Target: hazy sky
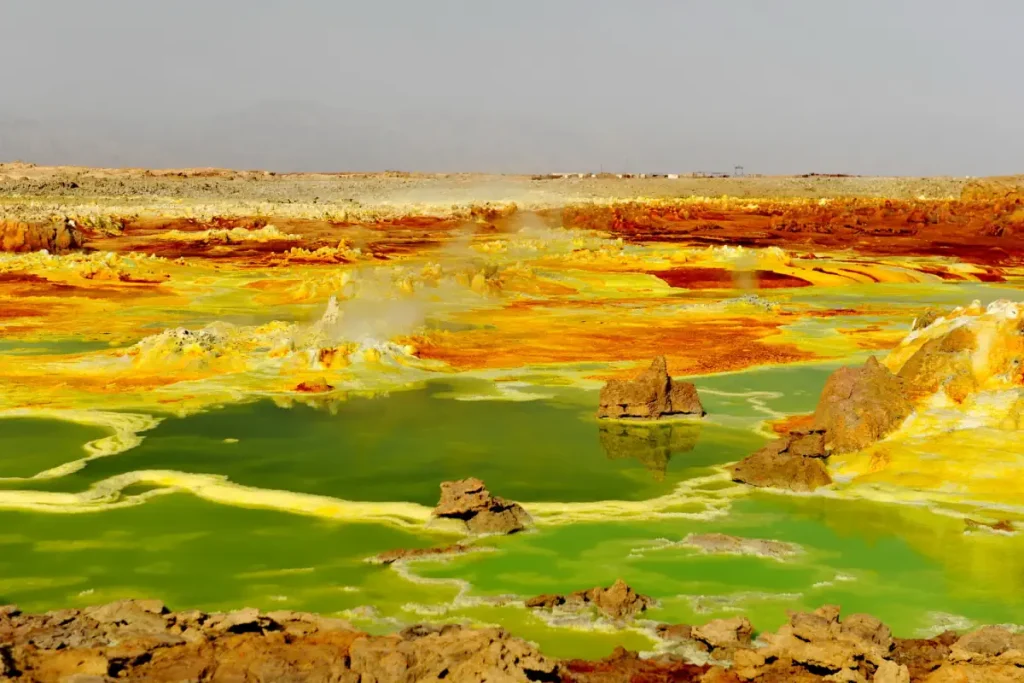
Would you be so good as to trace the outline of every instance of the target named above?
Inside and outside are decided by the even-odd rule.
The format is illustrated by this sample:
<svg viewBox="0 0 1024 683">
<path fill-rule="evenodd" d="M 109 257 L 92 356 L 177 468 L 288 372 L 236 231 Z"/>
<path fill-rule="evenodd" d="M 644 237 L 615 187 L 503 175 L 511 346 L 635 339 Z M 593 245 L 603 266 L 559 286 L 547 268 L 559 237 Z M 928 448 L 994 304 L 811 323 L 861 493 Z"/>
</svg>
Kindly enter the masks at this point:
<svg viewBox="0 0 1024 683">
<path fill-rule="evenodd" d="M 0 160 L 155 166 L 212 165 L 304 170 L 597 170 L 658 171 L 727 170 L 740 163 L 751 173 L 825 172 L 980 175 L 1024 172 L 1023 2 L 1019 0 L 465 0 L 179 0 L 168 2 L 129 0 L 0 0 L 0 42 L 5 66 L 0 84 Z"/>
</svg>

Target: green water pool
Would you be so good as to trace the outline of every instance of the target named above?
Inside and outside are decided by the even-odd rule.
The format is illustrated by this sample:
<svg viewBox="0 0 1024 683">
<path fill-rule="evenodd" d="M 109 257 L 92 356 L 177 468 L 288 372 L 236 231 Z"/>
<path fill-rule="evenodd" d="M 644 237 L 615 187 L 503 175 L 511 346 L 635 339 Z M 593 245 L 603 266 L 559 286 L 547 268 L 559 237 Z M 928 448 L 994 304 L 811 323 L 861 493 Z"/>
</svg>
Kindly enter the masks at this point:
<svg viewBox="0 0 1024 683">
<path fill-rule="evenodd" d="M 33 418 L 0 418 L 0 487 L 4 484 L 3 479 L 27 478 L 68 462 L 82 458 L 85 454 L 83 447 L 85 443 L 108 435 L 103 429 L 62 421 Z M 27 482 L 17 482 L 19 486 Z"/>
<path fill-rule="evenodd" d="M 122 454 L 95 460 L 84 469 L 59 479 L 31 483 L 31 487 L 57 491 L 79 491 L 100 480 L 135 470 L 172 470 L 193 473 L 223 474 L 241 485 L 368 501 L 408 501 L 432 506 L 437 503 L 440 482 L 473 476 L 483 479 L 494 490 L 511 499 L 540 501 L 643 500 L 669 492 L 679 482 L 758 447 L 764 440 L 750 430 L 692 421 L 647 427 L 631 426 L 627 433 L 594 418 L 592 405 L 583 404 L 588 392 L 560 389 L 551 401 L 469 401 L 435 398 L 452 390 L 450 384 L 431 384 L 425 390 L 397 392 L 385 398 L 354 398 L 337 405 L 334 412 L 299 405 L 285 410 L 268 401 L 230 406 L 185 418 L 168 417 L 146 435 L 141 445 Z M 649 443 L 663 445 L 646 463 L 638 459 L 650 453 Z"/>
<path fill-rule="evenodd" d="M 326 410 L 299 405 L 284 409 L 267 400 L 226 407 L 182 418 L 167 416 L 132 450 L 90 461 L 79 471 L 49 481 L 0 482 L 0 603 L 13 602 L 28 610 L 87 605 L 125 597 L 158 597 L 176 609 L 287 608 L 342 615 L 370 631 L 383 632 L 414 622 L 449 620 L 501 624 L 557 656 L 605 657 L 616 644 L 647 651 L 656 645 L 643 630 L 656 621 L 698 623 L 717 617 L 747 614 L 759 629 L 775 629 L 788 610 L 833 603 L 882 617 L 900 636 L 931 632 L 948 625 L 1024 622 L 1024 542 L 1021 537 L 982 532 L 965 534 L 963 521 L 917 507 L 745 491 L 714 477 L 718 466 L 740 459 L 766 441 L 756 428 L 765 417 L 809 410 L 833 365 L 819 364 L 725 374 L 696 379 L 711 418 L 648 427 L 599 423 L 593 418 L 594 391 L 544 387 L 545 399 L 528 401 L 457 400 L 479 394 L 473 381 L 451 381 L 374 398 L 353 398 Z M 82 492 L 106 480 L 141 469 L 221 475 L 235 484 L 355 501 L 437 503 L 439 482 L 467 476 L 480 476 L 494 493 L 531 505 L 587 509 L 587 515 L 539 515 L 537 527 L 527 533 L 478 541 L 482 551 L 439 562 L 414 563 L 403 570 L 367 563 L 366 558 L 386 550 L 447 544 L 458 537 L 435 528 L 400 528 L 377 522 L 342 521 L 243 504 L 219 504 L 184 491 L 143 486 L 120 491 L 124 499 L 147 490 L 155 494 L 137 505 L 93 511 L 35 512 L 10 503 L 3 491 Z M 49 420 L 0 418 L 0 477 L 25 476 L 83 456 L 82 444 L 105 434 L 104 430 Z M 523 597 L 609 584 L 619 577 L 660 602 L 635 628 L 622 630 L 587 621 L 556 621 L 521 607 Z M 782 560 L 752 556 L 704 554 L 682 543 L 687 535 L 715 532 L 796 544 L 800 551 Z M 652 514 L 619 517 L 604 501 L 631 501 Z M 674 495 L 673 515 L 655 513 L 655 500 Z"/>
</svg>

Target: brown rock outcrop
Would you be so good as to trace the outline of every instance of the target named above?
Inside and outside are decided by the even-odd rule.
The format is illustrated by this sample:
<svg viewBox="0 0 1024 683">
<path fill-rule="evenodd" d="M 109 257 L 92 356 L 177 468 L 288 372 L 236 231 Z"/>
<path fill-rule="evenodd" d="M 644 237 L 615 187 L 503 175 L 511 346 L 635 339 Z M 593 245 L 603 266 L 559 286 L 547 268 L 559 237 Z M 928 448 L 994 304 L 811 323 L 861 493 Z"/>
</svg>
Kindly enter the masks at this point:
<svg viewBox="0 0 1024 683">
<path fill-rule="evenodd" d="M 529 608 L 549 608 L 560 607 L 572 610 L 581 610 L 592 606 L 602 613 L 616 620 L 623 620 L 632 618 L 655 604 L 652 598 L 638 593 L 619 578 L 608 588 L 598 587 L 574 592 L 568 595 L 546 594 L 529 599 L 524 604 Z"/>
<path fill-rule="evenodd" d="M 668 415 L 694 415 L 701 416 L 705 414 L 696 389 L 692 383 L 675 381 L 668 375 L 665 356 L 656 357 L 650 367 L 633 380 L 609 380 L 601 390 L 597 415 L 600 418 L 638 418 L 655 419 Z"/>
<path fill-rule="evenodd" d="M 673 673 L 669 661 L 663 657 L 652 659 L 650 669 L 636 670 L 631 653 L 619 652 L 599 663 L 573 662 L 565 663 L 577 683 L 603 683 L 615 680 L 641 680 L 654 683 L 688 681 L 703 683 L 960 683 L 1000 683 L 1024 680 L 1024 635 L 1015 635 L 1000 627 L 986 627 L 960 637 L 950 631 L 932 639 L 904 640 L 892 638 L 888 627 L 870 615 L 852 614 L 841 620 L 838 606 L 826 606 L 809 613 L 791 613 L 789 623 L 774 634 L 762 634 L 758 642 L 750 642 L 750 623 L 741 618 L 714 621 L 699 627 L 660 625 L 655 630 L 661 638 L 671 641 L 689 641 L 717 660 L 731 659 L 731 668 L 708 667 L 704 673 Z M 643 672 L 643 677 L 629 677 Z M 621 678 L 612 677 L 617 670 Z"/>
<path fill-rule="evenodd" d="M 453 544 L 448 546 L 431 548 L 397 549 L 381 553 L 372 558 L 372 562 L 388 565 L 401 560 L 420 559 L 450 556 L 470 552 L 472 548 L 459 544 Z"/>
<path fill-rule="evenodd" d="M 663 624 L 656 625 L 655 631 L 660 639 L 672 641 L 681 641 L 692 640 L 693 627 L 686 624 Z"/>
<path fill-rule="evenodd" d="M 898 664 L 907 666 L 911 680 L 921 680 L 944 663 L 950 654 L 950 646 L 957 638 L 956 633 L 948 632 L 931 639 L 894 639 L 893 661 Z"/>
<path fill-rule="evenodd" d="M 642 658 L 637 654 L 618 646 L 609 657 L 597 662 L 582 660 L 571 660 L 563 663 L 564 681 L 579 683 L 621 683 L 625 681 L 640 683 L 682 683 L 704 681 L 704 677 L 711 667 L 704 665 L 696 665 L 664 657 Z M 726 683 L 724 679 L 719 683 Z"/>
<path fill-rule="evenodd" d="M 734 617 L 734 618 L 714 620 L 691 630 L 693 639 L 707 646 L 713 657 L 717 659 L 731 659 L 738 649 L 750 648 L 753 634 L 753 626 L 746 617 Z"/>
<path fill-rule="evenodd" d="M 1019 303 L 999 299 L 984 307 L 977 300 L 968 306 L 955 308 L 925 328 L 921 328 L 906 337 L 886 358 L 886 365 L 903 380 L 908 398 L 917 404 L 927 397 L 940 392 L 955 403 L 961 403 L 978 393 L 1018 388 L 1024 381 L 1024 323 Z M 1006 429 L 1016 429 L 1013 417 L 1008 415 Z"/>
<path fill-rule="evenodd" d="M 126 601 L 81 611 L 68 610 L 40 615 L 22 615 L 13 607 L 0 614 L 0 678 L 27 683 L 76 680 L 100 683 L 123 679 L 161 682 L 245 680 L 272 683 L 291 681 L 369 683 L 412 683 L 425 680 L 520 682 L 559 680 L 559 664 L 501 629 L 475 629 L 452 625 L 437 628 L 417 626 L 391 636 L 371 636 L 357 631 L 345 622 L 294 612 L 261 613 L 250 609 L 211 615 L 198 612 L 169 613 L 158 603 Z"/>
<path fill-rule="evenodd" d="M 84 244 L 84 237 L 72 221 L 43 224 L 9 221 L 0 221 L 0 252 L 26 252 L 46 250 L 52 253 L 60 253 L 79 248 Z"/>
<path fill-rule="evenodd" d="M 517 682 L 554 680 L 563 683 L 837 683 L 1019 683 L 1024 672 L 1024 636 L 999 627 L 984 627 L 962 636 L 947 632 L 930 640 L 893 640 L 886 625 L 867 615 L 850 615 L 840 620 L 838 606 L 825 606 L 811 613 L 792 613 L 788 624 L 754 642 L 750 622 L 743 617 L 713 621 L 698 627 L 661 625 L 656 630 L 662 638 L 690 642 L 719 661 L 719 665 L 696 664 L 669 653 L 645 659 L 620 647 L 601 661 L 574 660 L 558 662 L 499 628 L 416 625 L 391 635 L 373 636 L 355 630 L 345 621 L 283 610 L 264 614 L 250 608 L 217 614 L 170 612 L 159 601 L 125 601 L 83 610 L 61 610 L 39 615 L 23 615 L 14 606 L 0 607 L 0 679 L 22 683 L 144 681 L 163 683 L 186 681 L 223 681 L 343 683 L 411 683 L 429 680 Z M 622 583 L 621 594 L 631 593 Z"/>
<path fill-rule="evenodd" d="M 922 683 L 1019 683 L 1022 679 L 1021 668 L 1016 666 L 998 665 L 987 666 L 983 665 L 953 664 L 946 664 L 925 678 L 921 679 Z"/>
<path fill-rule="evenodd" d="M 761 636 L 768 644 L 756 651 L 756 656 L 736 662 L 736 671 L 742 678 L 755 679 L 762 662 L 786 660 L 813 673 L 821 673 L 834 676 L 833 680 L 854 681 L 868 681 L 885 661 L 889 659 L 893 644 L 889 629 L 872 617 L 865 615 L 852 615 L 841 621 L 838 607 L 827 606 L 810 613 L 792 613 L 789 624 L 784 626 L 775 634 L 768 634 Z M 905 669 L 897 665 L 896 676 L 902 676 Z"/>
<path fill-rule="evenodd" d="M 524 530 L 532 520 L 523 507 L 516 503 L 491 495 L 481 480 L 473 478 L 450 482 L 442 482 L 441 487 L 441 499 L 432 514 L 437 517 L 459 519 L 465 522 L 468 530 L 475 534 L 509 534 Z"/>
<path fill-rule="evenodd" d="M 862 367 L 847 366 L 836 370 L 827 380 L 814 415 L 814 428 L 825 432 L 828 447 L 834 452 L 841 453 L 859 450 L 880 439 L 899 427 L 912 410 L 903 381 L 876 360 L 872 356 Z"/>
<path fill-rule="evenodd" d="M 832 480 L 824 463 L 827 453 L 824 448 L 825 434 L 819 430 L 808 432 L 793 432 L 771 443 L 738 463 L 731 468 L 731 476 L 734 481 L 760 487 L 772 487 L 804 492 L 831 484 Z"/>
<path fill-rule="evenodd" d="M 965 661 L 979 663 L 992 663 L 997 658 L 1002 658 L 1019 660 L 1020 666 L 1024 667 L 1024 637 L 1016 636 L 1006 628 L 994 626 L 986 626 L 966 634 L 960 638 L 951 646 L 950 659 L 954 661 Z"/>
<path fill-rule="evenodd" d="M 356 639 L 349 649 L 352 672 L 360 676 L 351 680 L 363 683 L 417 682 L 447 679 L 453 681 L 491 681 L 497 683 L 509 683 L 532 680 L 558 681 L 558 664 L 553 660 L 542 656 L 535 648 L 521 640 L 512 637 L 502 629 L 467 629 L 456 626 L 448 626 L 435 629 L 413 629 L 394 636 Z"/>
</svg>

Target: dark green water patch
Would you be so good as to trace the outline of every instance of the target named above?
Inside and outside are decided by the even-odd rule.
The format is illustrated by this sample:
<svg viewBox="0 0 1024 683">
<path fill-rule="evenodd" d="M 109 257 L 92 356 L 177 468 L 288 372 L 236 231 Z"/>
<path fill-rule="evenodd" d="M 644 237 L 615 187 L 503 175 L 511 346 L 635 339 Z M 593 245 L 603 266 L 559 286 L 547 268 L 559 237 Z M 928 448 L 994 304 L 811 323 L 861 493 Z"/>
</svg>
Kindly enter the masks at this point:
<svg viewBox="0 0 1024 683">
<path fill-rule="evenodd" d="M 389 527 L 372 524 L 345 524 L 276 512 L 216 505 L 183 493 L 156 497 L 143 505 L 91 514 L 45 514 L 0 510 L 0 598 L 0 604 L 15 602 L 28 611 L 80 606 L 124 598 L 155 597 L 178 609 L 229 609 L 249 604 L 265 609 L 295 608 L 327 613 L 377 601 L 390 604 L 389 600 L 437 600 L 444 595 L 420 596 L 414 583 L 402 588 L 400 580 L 385 568 L 362 561 L 367 557 L 387 549 L 417 547 L 453 540 L 445 537 L 423 537 Z M 394 597 L 388 598 L 363 585 L 383 578 L 391 581 Z"/>
<path fill-rule="evenodd" d="M 66 421 L 37 418 L 2 418 L 0 422 L 0 477 L 29 477 L 62 464 L 83 458 L 88 454 L 83 448 L 84 443 L 109 435 L 107 431 L 100 428 L 81 425 Z M 21 487 L 22 482 L 0 482 L 0 487 Z"/>
<path fill-rule="evenodd" d="M 25 341 L 14 339 L 0 339 L 0 354 L 7 355 L 64 355 L 86 353 L 94 351 L 109 350 L 113 346 L 107 341 L 70 338 L 68 339 L 53 339 L 41 341 Z"/>
<path fill-rule="evenodd" d="M 828 376 L 842 363 L 816 363 L 785 366 L 757 368 L 747 371 L 689 378 L 697 387 L 706 410 L 711 415 L 727 415 L 733 417 L 749 417 L 763 419 L 770 416 L 770 412 L 789 413 L 813 412 Z M 778 395 L 757 395 L 766 393 Z"/>
<path fill-rule="evenodd" d="M 878 616 L 904 638 L 937 628 L 946 614 L 983 623 L 1022 623 L 1024 614 L 1024 538 L 995 534 L 964 534 L 963 521 L 941 516 L 920 508 L 859 501 L 754 494 L 735 503 L 727 516 L 710 520 L 665 519 L 642 522 L 604 521 L 542 528 L 533 533 L 490 541 L 501 553 L 463 556 L 443 565 L 422 565 L 416 572 L 435 578 L 447 577 L 468 580 L 481 595 L 512 593 L 524 596 L 577 590 L 611 583 L 620 577 L 639 591 L 656 597 L 662 604 L 649 617 L 671 623 L 701 623 L 715 618 L 747 613 L 759 629 L 774 630 L 786 620 L 786 609 L 814 609 L 823 604 L 840 604 L 846 613 L 865 612 Z M 778 540 L 797 545 L 801 551 L 781 560 L 753 555 L 708 554 L 682 543 L 688 534 L 724 533 L 741 537 Z"/>
<path fill-rule="evenodd" d="M 589 407 L 582 409 L 574 400 L 496 401 L 464 401 L 436 397 L 453 391 L 447 384 L 431 384 L 425 389 L 394 393 L 383 399 L 354 398 L 339 405 L 336 414 L 300 405 L 283 409 L 268 401 L 227 407 L 185 418 L 168 418 L 148 433 L 140 446 L 126 453 L 92 462 L 86 469 L 45 486 L 52 490 L 79 491 L 100 480 L 129 471 L 157 469 L 226 475 L 232 481 L 244 485 L 368 501 L 410 501 L 432 506 L 437 503 L 440 482 L 474 476 L 483 479 L 494 493 L 520 501 L 586 501 L 610 499 L 642 500 L 668 493 L 682 479 L 708 472 L 711 466 L 738 459 L 757 448 L 763 440 L 748 430 L 727 428 L 708 423 L 676 422 L 653 426 L 599 424 Z"/>
</svg>

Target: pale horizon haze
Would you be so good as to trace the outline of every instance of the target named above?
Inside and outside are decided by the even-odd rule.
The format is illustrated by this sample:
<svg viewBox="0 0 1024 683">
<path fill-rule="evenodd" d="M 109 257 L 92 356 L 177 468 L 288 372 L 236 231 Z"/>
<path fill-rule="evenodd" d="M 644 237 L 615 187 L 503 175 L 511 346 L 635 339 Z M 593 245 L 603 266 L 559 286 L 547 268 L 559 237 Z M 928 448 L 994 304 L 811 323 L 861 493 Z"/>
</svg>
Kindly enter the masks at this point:
<svg viewBox="0 0 1024 683">
<path fill-rule="evenodd" d="M 965 3 L 948 0 L 766 0 L 678 1 L 536 0 L 213 1 L 141 2 L 130 0 L 0 0 L 0 38 L 6 66 L 0 92 L 0 161 L 107 166 L 260 168 L 281 171 L 466 171 L 516 173 L 559 171 L 652 172 L 728 171 L 740 164 L 750 173 L 780 174 L 812 172 L 887 175 L 1000 175 L 1024 172 L 1024 91 L 1018 81 L 1024 60 L 1024 3 L 1006 0 Z"/>
</svg>

